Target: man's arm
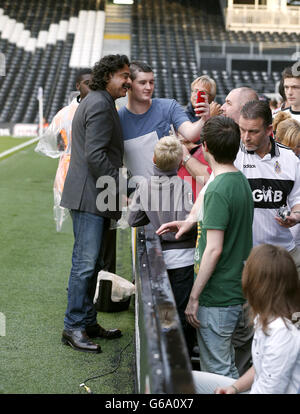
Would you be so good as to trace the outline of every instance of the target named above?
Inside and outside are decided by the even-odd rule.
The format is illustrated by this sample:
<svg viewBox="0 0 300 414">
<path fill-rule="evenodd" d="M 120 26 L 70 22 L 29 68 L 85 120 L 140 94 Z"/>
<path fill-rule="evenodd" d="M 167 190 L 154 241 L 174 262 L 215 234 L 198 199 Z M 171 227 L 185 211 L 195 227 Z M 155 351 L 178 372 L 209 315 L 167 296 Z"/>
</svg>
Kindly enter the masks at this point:
<svg viewBox="0 0 300 414">
<path fill-rule="evenodd" d="M 202 186 L 205 185 L 210 175 L 207 170 L 208 166 L 204 164 L 194 157 L 191 156 L 188 160 L 184 165 L 186 169 L 196 181 L 200 183 Z M 191 154 L 189 152 L 188 149 L 184 146 L 186 145 L 182 145 L 183 153 L 182 161 L 183 160 L 184 162 L 185 157 Z"/>
<path fill-rule="evenodd" d="M 189 121 L 187 121 L 183 122 L 178 129 L 178 132 L 186 139 L 193 142 L 198 141 L 200 138 L 200 134 L 205 122 L 209 117 L 210 116 L 205 116 L 203 115 L 200 120 L 197 121 L 193 123 Z M 208 112 L 209 114 L 209 110 L 208 108 Z"/>
<path fill-rule="evenodd" d="M 207 102 L 203 103 L 196 104 L 197 107 L 201 108 L 202 113 L 198 114 L 195 111 L 196 115 L 197 116 L 202 117 L 197 121 L 193 123 L 189 121 L 185 121 L 179 126 L 178 131 L 186 139 L 194 142 L 199 140 L 201 131 L 207 119 L 209 119 L 210 115 L 210 107 L 207 101 L 207 95 L 206 97 L 206 101 Z"/>
<path fill-rule="evenodd" d="M 195 328 L 197 328 L 201 325 L 197 317 L 197 313 L 199 305 L 199 297 L 207 283 L 214 271 L 222 253 L 223 248 L 224 236 L 224 230 L 219 230 L 207 229 L 207 241 L 205 249 L 203 253 L 198 274 L 193 286 L 185 313 L 187 321 Z"/>
</svg>

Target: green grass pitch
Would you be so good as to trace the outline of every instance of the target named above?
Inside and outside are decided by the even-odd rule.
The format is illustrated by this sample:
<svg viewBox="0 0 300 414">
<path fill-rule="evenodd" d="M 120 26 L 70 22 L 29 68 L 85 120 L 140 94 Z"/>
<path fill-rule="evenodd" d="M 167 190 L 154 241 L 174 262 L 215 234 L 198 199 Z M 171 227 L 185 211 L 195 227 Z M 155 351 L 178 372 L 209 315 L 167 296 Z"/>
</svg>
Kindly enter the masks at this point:
<svg viewBox="0 0 300 414">
<path fill-rule="evenodd" d="M 78 386 L 87 378 L 110 371 L 118 362 L 120 351 L 132 340 L 134 333 L 134 298 L 132 298 L 129 310 L 117 313 L 99 313 L 98 319 L 105 328 L 120 328 L 123 332 L 122 338 L 112 341 L 98 339 L 104 353 L 95 355 L 75 351 L 61 344 L 61 335 L 67 299 L 67 285 L 71 262 L 73 236 L 70 230 L 56 233 L 53 217 L 53 182 L 58 161 L 34 153 L 34 144 L 22 150 L 0 161 L 0 262 L 1 266 L 0 289 L 0 313 L 5 316 L 6 327 L 5 336 L 0 336 L 0 394 L 80 394 L 86 391 Z M 129 394 L 134 392 L 134 346 L 133 341 L 122 355 L 120 367 L 115 373 L 87 382 L 95 394 Z M 131 280 L 130 234 L 128 230 L 118 230 L 118 254 L 117 274 Z M 16 139 L 16 145 L 22 142 Z M 0 137 L 0 144 L 5 141 Z"/>
</svg>

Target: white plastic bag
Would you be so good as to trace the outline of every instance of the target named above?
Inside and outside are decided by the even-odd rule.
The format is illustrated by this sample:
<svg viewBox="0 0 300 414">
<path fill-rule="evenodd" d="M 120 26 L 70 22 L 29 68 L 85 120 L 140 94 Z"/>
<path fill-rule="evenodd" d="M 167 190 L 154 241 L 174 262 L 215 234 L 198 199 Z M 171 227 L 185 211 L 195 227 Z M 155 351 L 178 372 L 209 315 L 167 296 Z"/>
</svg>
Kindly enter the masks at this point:
<svg viewBox="0 0 300 414">
<path fill-rule="evenodd" d="M 108 280 L 112 281 L 111 302 L 123 302 L 129 299 L 131 295 L 135 293 L 135 285 L 127 280 L 113 273 L 102 270 L 98 273 L 97 284 L 94 299 L 94 304 L 96 303 L 98 298 L 100 281 L 103 280 Z"/>
<path fill-rule="evenodd" d="M 35 150 L 38 153 L 53 158 L 59 158 L 59 162 L 53 186 L 54 200 L 54 219 L 56 223 L 56 229 L 59 233 L 62 229 L 63 224 L 69 216 L 68 210 L 60 206 L 61 199 L 64 185 L 70 162 L 72 131 L 72 121 L 79 104 L 75 98 L 69 105 L 61 109 L 54 117 L 50 125 L 40 138 Z"/>
</svg>

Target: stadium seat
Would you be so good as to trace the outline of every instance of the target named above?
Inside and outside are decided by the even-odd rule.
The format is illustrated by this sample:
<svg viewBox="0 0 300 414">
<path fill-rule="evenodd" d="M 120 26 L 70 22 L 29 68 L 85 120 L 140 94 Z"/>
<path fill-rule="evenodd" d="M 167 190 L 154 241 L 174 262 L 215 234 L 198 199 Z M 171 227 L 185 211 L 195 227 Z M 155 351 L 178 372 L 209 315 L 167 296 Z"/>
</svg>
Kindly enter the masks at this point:
<svg viewBox="0 0 300 414">
<path fill-rule="evenodd" d="M 39 87 L 43 86 L 44 98 L 44 114 L 49 122 L 57 111 L 68 102 L 68 97 L 74 86 L 77 69 L 83 66 L 90 66 L 92 60 L 96 61 L 101 55 L 101 48 L 94 46 L 100 44 L 104 24 L 103 13 L 105 0 L 64 0 L 60 1 L 44 0 L 21 0 L 17 2 L 8 2 L 4 0 L 0 0 L 0 52 L 5 54 L 7 72 L 5 77 L 0 77 L 0 122 L 24 122 L 29 123 L 38 121 L 38 107 L 37 94 Z M 94 19 L 94 24 L 90 19 L 86 31 L 90 34 L 93 29 L 97 30 L 97 40 L 85 33 L 84 40 L 88 46 L 84 49 L 86 54 L 82 56 L 82 60 L 70 69 L 70 59 L 74 41 L 76 26 L 76 20 L 83 9 L 90 17 L 99 12 L 103 15 Z"/>
</svg>

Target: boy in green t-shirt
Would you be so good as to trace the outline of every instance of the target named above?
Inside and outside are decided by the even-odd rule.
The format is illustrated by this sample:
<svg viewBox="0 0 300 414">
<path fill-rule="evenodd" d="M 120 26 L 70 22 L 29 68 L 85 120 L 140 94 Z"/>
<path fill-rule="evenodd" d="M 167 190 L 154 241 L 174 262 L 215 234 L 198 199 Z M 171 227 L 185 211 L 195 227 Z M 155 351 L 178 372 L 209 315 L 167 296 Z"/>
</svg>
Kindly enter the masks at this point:
<svg viewBox="0 0 300 414">
<path fill-rule="evenodd" d="M 240 133 L 238 125 L 232 120 L 223 116 L 217 116 L 208 120 L 203 129 L 201 137 L 205 157 L 213 171 L 215 178 L 207 187 L 199 216 L 198 229 L 198 235 L 195 258 L 195 269 L 196 277 L 185 313 L 189 323 L 196 328 L 199 348 L 201 370 L 235 378 L 239 376 L 235 363 L 232 336 L 243 310 L 244 298 L 242 292 L 241 280 L 243 265 L 249 254 L 252 247 L 252 236 L 253 202 L 251 190 L 246 178 L 233 164 L 240 145 Z M 161 234 L 167 231 L 179 230 L 176 235 L 177 238 L 190 227 L 193 221 L 192 216 L 195 212 L 193 207 L 190 217 L 184 222 L 173 222 L 158 229 L 157 233 Z"/>
<path fill-rule="evenodd" d="M 224 237 L 222 251 L 219 259 L 216 264 L 212 277 L 209 279 L 200 295 L 199 301 L 200 305 L 212 307 L 222 307 L 240 304 L 245 302 L 241 285 L 241 276 L 243 268 L 243 262 L 247 258 L 252 246 L 252 225 L 253 209 L 252 194 L 246 177 L 239 171 L 222 173 L 215 178 L 209 185 L 205 193 L 203 207 L 203 215 L 198 225 L 200 227 L 201 235 L 197 240 L 197 247 L 195 257 L 195 272 L 197 277 L 200 266 L 201 260 L 207 244 L 207 230 L 216 230 L 222 232 L 221 236 Z"/>
<path fill-rule="evenodd" d="M 242 306 L 245 301 L 242 291 L 241 280 L 243 265 L 249 254 L 252 247 L 252 236 L 253 202 L 251 190 L 246 178 L 233 164 L 240 145 L 240 134 L 238 126 L 233 120 L 222 116 L 210 119 L 206 124 L 203 130 L 202 137 L 205 157 L 212 169 L 215 176 L 214 180 L 209 184 L 204 196 L 203 208 L 200 217 L 201 236 L 198 240 L 196 250 L 195 264 L 196 278 L 185 313 L 189 322 L 197 329 L 197 333 L 200 355 L 201 370 L 236 378 L 239 376 L 234 359 L 234 350 L 231 340 L 234 331 L 242 312 Z"/>
</svg>

